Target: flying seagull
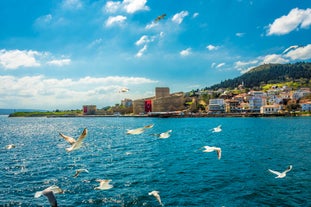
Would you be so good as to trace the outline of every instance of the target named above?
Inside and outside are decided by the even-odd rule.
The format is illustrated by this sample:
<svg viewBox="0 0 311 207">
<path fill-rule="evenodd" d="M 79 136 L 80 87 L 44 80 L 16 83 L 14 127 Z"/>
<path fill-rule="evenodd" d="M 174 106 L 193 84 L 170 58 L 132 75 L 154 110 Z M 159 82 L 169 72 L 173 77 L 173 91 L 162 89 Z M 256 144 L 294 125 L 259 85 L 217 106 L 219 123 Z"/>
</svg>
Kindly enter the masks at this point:
<svg viewBox="0 0 311 207">
<path fill-rule="evenodd" d="M 156 22 L 160 21 L 160 20 L 165 18 L 166 14 L 163 14 L 159 16 L 153 21 Z"/>
<path fill-rule="evenodd" d="M 211 129 L 213 133 L 221 132 L 222 130 L 221 125 L 220 125 L 216 127 L 212 129 Z"/>
<path fill-rule="evenodd" d="M 222 153 L 221 148 L 212 146 L 213 147 L 209 146 L 204 146 L 205 150 L 202 151 L 205 152 L 211 152 L 216 151 L 218 158 L 219 159 L 221 159 L 221 151 Z"/>
<path fill-rule="evenodd" d="M 51 206 L 52 207 L 57 207 L 58 205 L 57 206 L 57 201 L 54 195 L 53 191 L 49 190 L 46 190 L 41 193 L 47 197 L 49 202 Z"/>
<path fill-rule="evenodd" d="M 282 173 L 280 172 L 269 169 L 268 170 L 272 173 L 277 175 L 278 176 L 274 178 L 284 178 L 285 177 L 287 172 L 288 172 L 292 169 L 292 165 L 289 165 L 287 169 L 283 172 Z"/>
<path fill-rule="evenodd" d="M 149 195 L 153 195 L 157 200 L 160 204 L 162 207 L 163 205 L 161 201 L 160 194 L 159 196 L 159 191 L 152 191 L 147 194 Z"/>
<path fill-rule="evenodd" d="M 88 173 L 90 172 L 86 169 L 77 169 L 75 175 L 72 177 L 77 177 L 81 172 L 85 172 Z"/>
<path fill-rule="evenodd" d="M 35 198 L 39 198 L 40 196 L 49 191 L 53 192 L 53 194 L 58 194 L 63 193 L 63 190 L 57 186 L 55 185 L 53 185 L 47 188 L 42 191 L 37 191 L 34 196 Z"/>
<path fill-rule="evenodd" d="M 168 130 L 168 131 L 158 134 L 153 134 L 156 136 L 157 136 L 162 139 L 169 138 L 171 134 L 169 134 L 173 131 L 172 130 Z"/>
<path fill-rule="evenodd" d="M 14 144 L 10 144 L 6 146 L 6 149 L 12 149 L 16 147 Z"/>
<path fill-rule="evenodd" d="M 85 138 L 87 134 L 87 128 L 84 128 L 83 132 L 81 134 L 77 140 L 76 140 L 73 138 L 65 135 L 61 133 L 59 133 L 60 136 L 64 138 L 67 142 L 71 144 L 71 147 L 70 148 L 66 148 L 67 153 L 68 152 L 72 152 L 71 151 L 79 149 L 82 145 L 83 141 Z"/>
<path fill-rule="evenodd" d="M 97 179 L 96 181 L 100 183 L 99 186 L 94 188 L 96 190 L 107 190 L 113 188 L 113 185 L 108 184 L 113 180 L 107 180 Z"/>
<path fill-rule="evenodd" d="M 127 134 L 130 134 L 135 135 L 143 133 L 145 129 L 145 127 L 141 127 L 141 128 L 132 129 L 128 129 L 127 132 Z"/>
<path fill-rule="evenodd" d="M 129 89 L 127 88 L 121 88 L 119 91 L 120 94 L 121 92 L 124 93 L 129 91 Z"/>
</svg>

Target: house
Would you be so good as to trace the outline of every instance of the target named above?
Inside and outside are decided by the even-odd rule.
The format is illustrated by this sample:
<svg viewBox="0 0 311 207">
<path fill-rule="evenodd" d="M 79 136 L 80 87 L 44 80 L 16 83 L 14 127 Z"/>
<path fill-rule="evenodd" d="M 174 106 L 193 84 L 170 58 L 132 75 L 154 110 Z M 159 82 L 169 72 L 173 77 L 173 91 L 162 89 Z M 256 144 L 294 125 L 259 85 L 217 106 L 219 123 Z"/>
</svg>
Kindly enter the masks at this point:
<svg viewBox="0 0 311 207">
<path fill-rule="evenodd" d="M 301 111 L 306 112 L 310 112 L 311 110 L 311 101 L 303 103 L 300 103 L 301 107 Z"/>
<path fill-rule="evenodd" d="M 97 109 L 96 105 L 83 105 L 83 114 L 86 115 L 94 115 L 96 113 Z"/>
<path fill-rule="evenodd" d="M 260 111 L 260 107 L 264 106 L 265 104 L 266 106 L 266 98 L 264 98 L 260 96 L 254 96 L 250 98 L 249 103 L 250 110 L 254 112 L 258 112 Z"/>
<path fill-rule="evenodd" d="M 263 114 L 275 114 L 279 113 L 280 109 L 281 111 L 281 106 L 277 104 L 273 104 L 275 105 L 265 105 L 260 107 L 260 113 Z"/>
<path fill-rule="evenodd" d="M 224 112 L 225 110 L 225 104 L 224 99 L 211 99 L 210 98 L 208 107 L 210 112 Z"/>
</svg>

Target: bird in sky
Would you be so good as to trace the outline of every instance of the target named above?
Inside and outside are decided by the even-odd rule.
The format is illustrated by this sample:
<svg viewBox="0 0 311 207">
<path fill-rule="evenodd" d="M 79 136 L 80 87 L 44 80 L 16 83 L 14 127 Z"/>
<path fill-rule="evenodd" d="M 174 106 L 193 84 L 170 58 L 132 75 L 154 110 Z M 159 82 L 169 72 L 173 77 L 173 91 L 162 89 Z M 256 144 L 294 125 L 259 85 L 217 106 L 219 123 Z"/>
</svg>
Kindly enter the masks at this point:
<svg viewBox="0 0 311 207">
<path fill-rule="evenodd" d="M 77 169 L 75 175 L 72 177 L 77 177 L 81 172 L 85 172 L 88 173 L 90 172 L 86 169 Z"/>
<path fill-rule="evenodd" d="M 96 190 L 107 190 L 113 188 L 113 185 L 109 184 L 112 180 L 108 180 L 106 179 L 104 180 L 100 179 L 95 180 L 100 183 L 99 186 L 94 188 Z"/>
<path fill-rule="evenodd" d="M 81 134 L 77 140 L 76 140 L 73 138 L 69 136 L 67 136 L 61 133 L 59 133 L 60 136 L 64 138 L 67 142 L 71 144 L 71 147 L 67 148 L 66 149 L 67 152 L 72 152 L 70 151 L 76 150 L 80 148 L 81 148 L 83 141 L 86 137 L 88 130 L 87 132 L 87 128 L 84 128 L 83 132 Z"/>
<path fill-rule="evenodd" d="M 218 158 L 219 159 L 221 159 L 221 155 L 222 151 L 221 148 L 212 146 L 213 147 L 209 146 L 204 146 L 205 150 L 202 151 L 205 152 L 211 152 L 216 151 Z"/>
<path fill-rule="evenodd" d="M 160 20 L 165 18 L 166 16 L 166 14 L 163 14 L 159 16 L 153 21 L 156 22 L 160 21 Z"/>
<path fill-rule="evenodd" d="M 153 195 L 157 200 L 160 204 L 162 207 L 163 205 L 161 201 L 160 194 L 159 196 L 159 191 L 152 191 L 147 194 L 149 195 Z"/>
<path fill-rule="evenodd" d="M 291 171 L 292 167 L 292 165 L 289 165 L 287 169 L 285 171 L 281 172 L 276 171 L 269 169 L 268 170 L 272 173 L 278 176 L 274 177 L 276 178 L 284 178 L 285 177 L 287 172 Z"/>
<path fill-rule="evenodd" d="M 129 89 L 127 88 L 121 88 L 119 91 L 120 94 L 121 92 L 124 93 L 129 91 Z"/>
</svg>

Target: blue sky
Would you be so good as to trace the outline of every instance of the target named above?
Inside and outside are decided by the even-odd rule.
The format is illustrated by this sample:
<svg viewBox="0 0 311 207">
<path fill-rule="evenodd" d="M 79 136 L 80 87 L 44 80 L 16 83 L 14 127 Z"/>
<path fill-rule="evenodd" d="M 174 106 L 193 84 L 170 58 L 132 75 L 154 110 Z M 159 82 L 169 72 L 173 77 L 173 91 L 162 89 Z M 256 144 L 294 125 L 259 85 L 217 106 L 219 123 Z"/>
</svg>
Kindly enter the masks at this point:
<svg viewBox="0 0 311 207">
<path fill-rule="evenodd" d="M 27 0 L 1 0 L 0 5 L 0 108 L 32 108 L 53 110 L 58 109 L 80 109 L 85 104 L 95 104 L 99 108 L 120 103 L 123 98 L 137 99 L 153 96 L 156 87 L 170 87 L 171 92 L 187 91 L 212 85 L 224 80 L 237 77 L 253 67 L 266 63 L 291 63 L 311 60 L 311 5 L 309 0 L 286 1 L 282 0 L 159 0 L 121 0 L 117 1 L 87 0 L 59 0 L 49 1 Z M 122 87 L 130 88 L 125 94 L 119 92 Z M 158 21 L 154 19 L 163 14 L 167 15 Z"/>
</svg>

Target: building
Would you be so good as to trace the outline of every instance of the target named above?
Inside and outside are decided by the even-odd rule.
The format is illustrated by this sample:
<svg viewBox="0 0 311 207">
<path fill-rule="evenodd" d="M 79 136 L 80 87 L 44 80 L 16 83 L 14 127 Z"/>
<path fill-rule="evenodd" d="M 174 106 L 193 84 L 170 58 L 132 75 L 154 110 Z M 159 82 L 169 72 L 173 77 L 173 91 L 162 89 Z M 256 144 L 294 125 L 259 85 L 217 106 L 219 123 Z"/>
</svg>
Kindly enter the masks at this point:
<svg viewBox="0 0 311 207">
<path fill-rule="evenodd" d="M 168 87 L 156 87 L 155 90 L 155 96 L 156 100 L 158 98 L 166 97 L 170 95 L 170 91 Z"/>
<path fill-rule="evenodd" d="M 281 106 L 277 104 L 273 104 L 275 105 L 265 105 L 260 107 L 260 113 L 263 114 L 275 114 L 279 113 L 280 109 L 281 111 Z"/>
<path fill-rule="evenodd" d="M 299 104 L 301 105 L 301 111 L 306 112 L 310 112 L 311 110 L 311 101 L 308 102 Z"/>
<path fill-rule="evenodd" d="M 210 99 L 209 102 L 209 106 L 208 104 L 209 111 L 214 112 L 224 112 L 225 110 L 225 104 L 224 99 Z"/>
<path fill-rule="evenodd" d="M 96 114 L 97 109 L 96 106 L 97 105 L 83 105 L 83 114 L 86 115 L 92 115 Z"/>
<path fill-rule="evenodd" d="M 132 99 L 128 99 L 124 98 L 126 99 L 121 100 L 121 105 L 127 108 L 132 106 L 132 101 L 133 103 Z"/>
<path fill-rule="evenodd" d="M 250 110 L 254 112 L 260 112 L 260 107 L 264 106 L 265 104 L 266 106 L 266 98 L 264 98 L 260 96 L 254 96 L 250 98 L 249 103 Z"/>
<path fill-rule="evenodd" d="M 240 106 L 240 104 L 238 100 L 229 99 L 225 101 L 225 112 L 230 113 L 240 112 L 241 110 L 239 106 Z"/>
</svg>

